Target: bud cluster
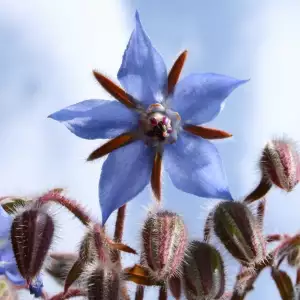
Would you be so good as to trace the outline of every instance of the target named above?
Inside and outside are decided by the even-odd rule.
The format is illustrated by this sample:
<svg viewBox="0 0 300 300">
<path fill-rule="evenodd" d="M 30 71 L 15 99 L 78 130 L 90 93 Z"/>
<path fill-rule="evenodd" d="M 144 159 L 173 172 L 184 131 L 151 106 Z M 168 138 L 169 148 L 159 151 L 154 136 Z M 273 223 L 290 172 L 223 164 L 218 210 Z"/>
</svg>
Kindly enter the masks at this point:
<svg viewBox="0 0 300 300">
<path fill-rule="evenodd" d="M 147 286 L 157 286 L 159 300 L 168 299 L 168 293 L 178 300 L 184 295 L 187 300 L 226 300 L 243 299 L 250 290 L 259 273 L 267 266 L 271 267 L 271 275 L 277 286 L 280 294 L 285 299 L 295 294 L 293 284 L 288 274 L 279 268 L 284 258 L 290 266 L 296 268 L 300 275 L 300 234 L 293 236 L 275 234 L 265 237 L 263 231 L 263 223 L 266 201 L 264 197 L 273 184 L 287 191 L 291 191 L 299 181 L 299 156 L 293 143 L 282 140 L 273 140 L 265 146 L 260 162 L 263 177 L 258 187 L 246 197 L 243 202 L 235 201 L 220 201 L 209 213 L 204 230 L 204 240 L 197 239 L 189 240 L 186 226 L 182 217 L 174 212 L 162 209 L 148 214 L 140 231 L 141 247 L 139 262 L 130 267 L 124 268 L 119 251 L 136 254 L 135 250 L 120 241 L 120 232 L 121 224 L 113 241 L 106 233 L 106 228 L 94 221 L 78 203 L 63 196 L 61 189 L 55 189 L 36 199 L 27 200 L 4 197 L 0 209 L 0 275 L 12 272 L 2 266 L 15 264 L 15 270 L 19 273 L 20 283 L 14 283 L 17 288 L 26 288 L 36 297 L 52 300 L 60 300 L 83 296 L 90 300 L 129 300 L 126 281 L 137 283 L 136 300 L 143 300 Z M 51 202 L 64 206 L 67 210 L 79 219 L 86 229 L 78 249 L 77 253 L 50 253 L 51 263 L 46 267 L 46 271 L 65 287 L 62 292 L 49 298 L 45 292 L 41 274 L 55 235 L 56 224 L 48 207 Z M 227 279 L 223 251 L 229 252 L 241 267 L 233 291 L 226 291 Z M 15 299 L 16 294 L 10 283 L 0 278 L 0 297 L 9 296 Z M 7 262 L 2 259 L 9 251 L 7 245 L 12 248 L 13 258 Z M 268 252 L 267 243 L 281 242 L 273 251 Z M 260 199 L 256 209 L 248 204 Z M 217 238 L 219 245 L 214 245 L 211 240 L 213 236 Z M 296 284 L 300 284 L 299 274 Z"/>
</svg>

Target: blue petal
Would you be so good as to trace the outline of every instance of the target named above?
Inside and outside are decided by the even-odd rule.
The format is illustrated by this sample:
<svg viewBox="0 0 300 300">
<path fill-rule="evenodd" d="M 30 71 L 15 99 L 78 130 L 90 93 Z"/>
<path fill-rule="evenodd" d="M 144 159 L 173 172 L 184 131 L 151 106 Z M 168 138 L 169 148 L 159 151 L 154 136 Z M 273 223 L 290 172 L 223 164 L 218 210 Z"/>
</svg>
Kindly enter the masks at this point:
<svg viewBox="0 0 300 300">
<path fill-rule="evenodd" d="M 104 224 L 113 211 L 117 209 L 132 199 L 142 191 L 149 182 L 154 158 L 154 149 L 145 145 L 141 140 L 132 143 L 124 147 L 118 149 L 110 153 L 103 165 L 102 171 L 100 179 L 99 190 L 100 203 L 102 212 L 102 223 Z"/>
<path fill-rule="evenodd" d="M 118 78 L 125 90 L 135 98 L 141 101 L 146 107 L 153 103 L 160 101 L 159 96 L 164 93 L 167 81 L 167 71 L 163 59 L 153 46 L 149 38 L 144 31 L 141 24 L 138 13 L 136 11 L 136 26 L 131 36 L 123 57 L 123 61 L 118 73 Z"/>
<path fill-rule="evenodd" d="M 200 197 L 211 198 L 217 198 L 221 199 L 232 200 L 232 197 L 229 191 L 226 176 L 223 169 L 220 156 L 215 146 L 206 140 L 188 133 L 181 132 L 175 144 L 165 146 L 164 165 L 174 185 L 179 189 L 183 191 Z"/>
<path fill-rule="evenodd" d="M 113 138 L 125 132 L 133 129 L 137 123 L 137 114 L 130 110 L 120 103 L 116 101 L 102 100 L 86 100 L 67 107 L 50 115 L 49 117 L 64 124 L 70 131 L 79 137 L 86 139 L 102 139 Z"/>
<path fill-rule="evenodd" d="M 26 283 L 25 279 L 21 276 L 17 269 L 15 268 L 16 269 L 7 270 L 5 274 L 9 281 L 11 281 L 14 285 L 21 286 L 25 284 Z"/>
<path fill-rule="evenodd" d="M 5 274 L 7 277 L 13 284 L 18 285 L 23 285 L 25 284 L 25 280 L 20 274 L 17 267 L 14 255 L 11 244 L 4 250 L 6 251 L 1 251 L 1 254 L 0 261 L 5 262 L 4 267 L 6 269 Z"/>
<path fill-rule="evenodd" d="M 0 206 L 0 248 L 3 248 L 1 247 L 2 243 L 2 239 L 6 239 L 9 237 L 11 224 L 12 224 L 12 217 L 3 209 L 1 205 Z"/>
<path fill-rule="evenodd" d="M 1 266 L 0 264 L 0 275 L 4 275 L 6 270 L 5 270 L 4 266 Z"/>
<path fill-rule="evenodd" d="M 31 284 L 30 284 L 29 288 L 30 294 L 33 294 L 35 298 L 37 298 L 41 297 L 43 292 L 43 288 L 44 286 L 42 281 L 41 276 L 38 276 L 35 281 Z"/>
<path fill-rule="evenodd" d="M 170 105 L 174 111 L 177 111 L 180 115 L 183 121 L 195 124 L 201 124 L 209 122 L 219 114 L 224 105 L 224 101 L 232 91 L 242 84 L 247 82 L 249 80 L 238 80 L 234 78 L 223 75 L 208 73 L 203 74 L 192 74 L 186 77 L 176 85 L 173 97 L 170 101 Z"/>
</svg>

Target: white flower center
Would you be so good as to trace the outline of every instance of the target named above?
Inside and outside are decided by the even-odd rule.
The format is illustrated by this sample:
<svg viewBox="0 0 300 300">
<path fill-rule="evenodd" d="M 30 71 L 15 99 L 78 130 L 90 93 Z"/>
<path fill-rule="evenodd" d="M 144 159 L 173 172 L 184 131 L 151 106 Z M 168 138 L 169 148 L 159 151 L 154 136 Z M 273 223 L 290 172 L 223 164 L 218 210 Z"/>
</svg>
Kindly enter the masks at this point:
<svg viewBox="0 0 300 300">
<path fill-rule="evenodd" d="M 141 115 L 140 122 L 140 127 L 144 140 L 147 145 L 157 146 L 158 144 L 173 143 L 177 140 L 177 135 L 180 121 L 180 117 L 178 113 L 170 110 L 165 109 L 163 105 L 157 103 L 149 106 L 149 108 Z"/>
</svg>

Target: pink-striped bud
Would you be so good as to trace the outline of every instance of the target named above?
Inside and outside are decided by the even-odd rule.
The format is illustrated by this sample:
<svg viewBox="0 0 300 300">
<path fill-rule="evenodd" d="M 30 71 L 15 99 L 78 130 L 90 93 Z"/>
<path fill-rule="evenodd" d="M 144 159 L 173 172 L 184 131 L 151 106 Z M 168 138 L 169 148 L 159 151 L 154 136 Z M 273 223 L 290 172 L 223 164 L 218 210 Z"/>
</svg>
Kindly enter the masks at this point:
<svg viewBox="0 0 300 300">
<path fill-rule="evenodd" d="M 200 299 L 211 300 L 215 300 L 219 299 L 223 296 L 225 289 L 225 278 L 224 263 L 219 251 L 212 246 L 204 242 L 196 241 L 192 241 L 190 244 L 190 250 L 186 257 L 186 262 L 183 268 L 183 276 L 182 278 L 184 286 L 185 295 L 188 300 L 196 300 Z"/>
<path fill-rule="evenodd" d="M 48 251 L 51 245 L 54 233 L 54 222 L 51 216 L 47 212 L 47 211 L 40 207 L 31 207 L 30 209 L 26 210 L 14 218 L 11 229 L 11 239 L 17 265 L 21 275 L 30 283 L 33 278 L 40 272 Z"/>
<path fill-rule="evenodd" d="M 294 142 L 281 139 L 275 139 L 269 142 L 268 142 L 263 151 L 260 163 L 263 175 L 267 179 L 280 188 L 288 192 L 290 192 L 296 185 L 299 181 L 300 177 L 300 160 L 299 153 Z"/>
<path fill-rule="evenodd" d="M 252 213 L 245 203 L 226 201 L 220 203 L 216 208 L 213 215 L 213 220 L 214 230 L 217 236 L 229 252 L 235 258 L 241 263 L 247 265 L 260 261 L 265 257 L 265 243 L 258 220 Z"/>
<path fill-rule="evenodd" d="M 122 283 L 120 275 L 120 272 L 117 267 L 110 267 L 104 266 L 100 263 L 96 263 L 92 266 L 91 266 L 89 271 L 87 271 L 85 275 L 87 279 L 86 281 L 87 287 L 87 296 L 89 300 L 120 300 L 121 287 Z"/>
<path fill-rule="evenodd" d="M 185 225 L 182 218 L 178 215 L 174 213 L 166 211 L 160 211 L 149 216 L 145 222 L 142 232 L 143 249 L 142 256 L 142 263 L 147 266 L 152 277 L 157 280 L 165 280 L 176 274 L 183 260 L 187 244 L 187 233 Z"/>
</svg>

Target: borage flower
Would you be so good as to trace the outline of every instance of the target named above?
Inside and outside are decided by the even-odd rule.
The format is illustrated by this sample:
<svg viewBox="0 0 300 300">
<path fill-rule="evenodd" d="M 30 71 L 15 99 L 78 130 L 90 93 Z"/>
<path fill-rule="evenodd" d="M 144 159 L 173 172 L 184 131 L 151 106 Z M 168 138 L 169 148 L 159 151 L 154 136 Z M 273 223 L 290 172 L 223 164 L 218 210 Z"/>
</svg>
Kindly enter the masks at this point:
<svg viewBox="0 0 300 300">
<path fill-rule="evenodd" d="M 150 40 L 144 31 L 140 22 L 138 13 L 136 13 L 136 25 L 124 54 L 122 64 L 118 73 L 118 78 L 124 90 L 100 73 L 94 72 L 95 77 L 105 90 L 111 94 L 118 101 L 96 100 L 87 100 L 70 106 L 52 114 L 50 118 L 62 122 L 74 134 L 85 139 L 112 139 L 93 152 L 87 160 L 93 160 L 109 154 L 103 165 L 99 186 L 99 193 L 102 212 L 102 220 L 104 224 L 112 212 L 126 203 L 140 193 L 150 181 L 154 194 L 159 201 L 161 197 L 161 180 L 162 158 L 164 158 L 164 166 L 175 186 L 182 191 L 202 197 L 228 199 L 232 199 L 224 172 L 219 154 L 215 146 L 205 139 L 216 139 L 232 136 L 228 133 L 218 130 L 197 125 L 209 122 L 215 118 L 221 110 L 225 99 L 233 90 L 247 81 L 211 73 L 189 75 L 177 83 L 187 54 L 186 50 L 179 56 L 168 74 L 164 63 L 160 55 L 152 45 Z"/>
</svg>

